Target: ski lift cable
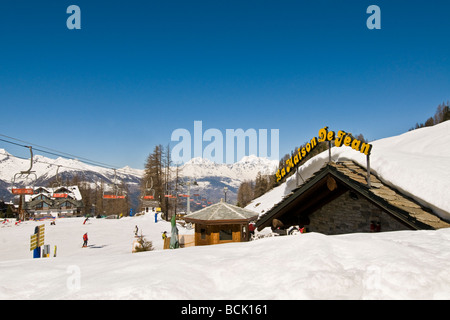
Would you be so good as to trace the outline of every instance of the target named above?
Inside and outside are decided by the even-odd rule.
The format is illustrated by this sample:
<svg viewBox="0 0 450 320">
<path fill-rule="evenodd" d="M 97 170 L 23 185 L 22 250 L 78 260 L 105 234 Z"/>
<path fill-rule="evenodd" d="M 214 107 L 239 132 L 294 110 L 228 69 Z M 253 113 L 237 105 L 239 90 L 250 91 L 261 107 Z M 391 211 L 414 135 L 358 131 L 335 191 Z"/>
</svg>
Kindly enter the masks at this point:
<svg viewBox="0 0 450 320">
<path fill-rule="evenodd" d="M 58 153 L 51 152 L 36 148 L 34 148 L 34 150 L 42 152 L 56 156 L 62 157 L 67 159 L 71 159 L 76 158 L 85 163 L 90 165 L 104 167 L 102 168 L 116 170 L 123 173 L 129 173 L 121 169 L 118 169 L 111 165 L 97 161 L 88 159 L 83 157 L 78 157 L 75 155 L 70 154 L 62 152 Z M 0 138 L 0 142 L 1 141 L 22 147 L 28 148 L 29 146 L 24 145 L 14 142 L 10 141 Z M 19 141 L 26 142 L 21 140 L 17 139 L 1 134 L 0 135 L 1 136 L 5 137 Z M 56 165 L 49 163 L 45 162 L 36 160 L 33 161 L 52 165 Z M 50 148 L 42 147 L 50 150 L 54 150 Z M 63 166 L 61 167 L 70 168 L 69 166 Z M 24 158 L 15 156 L 17 158 L 26 159 Z M 78 169 L 76 168 L 71 168 L 72 169 Z M 79 159 L 84 159 L 83 161 Z M 60 152 L 55 150 L 53 151 Z M 39 145 L 33 144 L 37 146 Z M 72 158 L 70 157 L 68 156 L 72 156 Z"/>
<path fill-rule="evenodd" d="M 63 165 L 59 165 L 52 163 L 38 160 L 34 159 L 36 160 L 33 160 L 33 163 L 39 163 L 46 164 L 50 166 L 55 166 L 70 169 L 75 170 L 79 170 L 79 168 L 72 167 Z M 15 158 L 23 160 L 29 160 L 29 158 L 27 158 L 7 153 L 0 152 L 0 154 L 14 157 Z M 79 171 L 83 174 L 85 173 L 83 171 Z"/>
<path fill-rule="evenodd" d="M 92 165 L 100 166 L 110 169 L 108 168 L 113 168 L 117 167 L 110 164 L 108 164 L 94 160 L 68 153 L 57 150 L 36 144 L 15 138 L 5 135 L 0 133 L 0 136 L 17 141 L 21 142 L 38 147 L 40 147 L 38 148 L 34 148 L 34 150 L 46 153 L 52 155 L 62 157 L 67 159 L 71 159 L 75 158 Z M 27 146 L 14 142 L 3 139 L 0 138 L 0 140 L 9 143 L 13 144 L 18 146 L 27 147 Z M 40 149 L 39 148 L 43 148 L 51 151 L 48 151 Z"/>
<path fill-rule="evenodd" d="M 60 182 L 58 178 L 58 171 L 60 167 L 79 171 L 79 168 L 77 168 L 61 165 L 57 165 L 53 163 L 46 162 L 44 161 L 35 160 L 31 162 L 37 163 L 41 163 L 46 164 L 50 166 L 57 166 L 57 171 L 56 175 L 57 175 L 56 179 Z M 18 189 L 13 187 L 13 193 L 18 194 L 30 194 L 30 190 L 32 189 Z M 31 167 L 29 170 L 21 172 L 21 174 L 16 174 L 13 179 L 13 184 L 15 184 L 15 180 L 20 177 L 24 174 L 28 172 L 28 171 L 35 176 L 36 176 L 34 172 L 35 171 L 31 171 Z M 19 159 L 24 160 L 28 160 L 30 159 L 4 152 L 0 152 L 0 154 L 1 154 L 13 157 Z M 110 198 L 115 199 L 121 199 L 125 198 L 125 196 L 115 194 L 117 193 L 116 191 L 114 195 L 109 195 L 109 199 Z M 80 171 L 84 176 L 86 176 L 84 172 Z M 34 181 L 36 181 L 38 177 L 35 177 Z M 115 188 L 116 190 L 117 186 L 115 183 Z M 108 196 L 106 197 L 103 198 L 108 198 Z"/>
<path fill-rule="evenodd" d="M 61 165 L 57 165 L 53 163 L 37 160 L 32 161 L 35 163 L 40 163 L 45 164 L 50 166 L 54 166 L 69 169 L 74 170 L 79 172 L 86 177 L 86 175 L 84 171 L 78 171 L 81 169 L 77 168 L 68 166 Z M 0 154 L 10 156 L 18 159 L 25 160 L 29 160 L 28 158 L 22 157 L 8 153 L 0 152 Z"/>
</svg>

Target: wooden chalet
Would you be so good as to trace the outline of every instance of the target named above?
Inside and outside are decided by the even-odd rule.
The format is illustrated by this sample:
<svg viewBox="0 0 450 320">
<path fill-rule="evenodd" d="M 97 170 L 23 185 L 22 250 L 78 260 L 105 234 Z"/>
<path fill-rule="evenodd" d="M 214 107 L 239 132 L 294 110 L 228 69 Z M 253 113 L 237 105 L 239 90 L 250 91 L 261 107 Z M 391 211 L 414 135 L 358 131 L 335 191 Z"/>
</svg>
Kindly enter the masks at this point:
<svg viewBox="0 0 450 320">
<path fill-rule="evenodd" d="M 68 217 L 78 216 L 82 214 L 81 211 L 84 206 L 78 186 L 67 186 L 69 187 L 61 186 L 63 187 L 51 188 L 38 187 L 34 188 L 34 194 L 30 195 L 25 195 L 24 204 L 23 208 L 30 216 L 35 218 Z"/>
<path fill-rule="evenodd" d="M 184 221 L 195 224 L 195 245 L 207 245 L 236 242 L 248 241 L 249 237 L 248 225 L 250 221 L 256 220 L 258 214 L 252 211 L 232 205 L 221 200 L 220 202 L 185 216 Z"/>
<path fill-rule="evenodd" d="M 366 169 L 351 161 L 328 163 L 300 186 L 293 190 L 284 199 L 258 218 L 256 226 L 259 230 L 268 227 L 285 229 L 294 225 L 305 227 L 309 231 L 327 234 L 339 234 L 361 232 L 433 229 L 450 227 L 449 222 L 442 219 L 433 213 L 430 209 L 425 207 L 395 188 L 384 183 L 373 174 L 370 174 L 370 187 L 367 181 L 367 173 Z"/>
</svg>

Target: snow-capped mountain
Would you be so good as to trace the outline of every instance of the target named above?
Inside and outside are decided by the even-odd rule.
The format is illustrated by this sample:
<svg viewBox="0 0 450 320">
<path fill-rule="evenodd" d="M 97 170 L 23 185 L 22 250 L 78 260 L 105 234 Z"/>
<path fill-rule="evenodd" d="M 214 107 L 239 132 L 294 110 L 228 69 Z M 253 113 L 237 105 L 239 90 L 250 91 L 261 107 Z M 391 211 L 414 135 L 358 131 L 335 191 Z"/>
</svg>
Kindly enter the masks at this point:
<svg viewBox="0 0 450 320">
<path fill-rule="evenodd" d="M 258 157 L 253 155 L 243 157 L 239 162 L 231 164 L 218 164 L 204 158 L 193 158 L 180 167 L 180 176 L 185 179 L 189 178 L 196 181 L 198 186 L 192 186 L 191 194 L 200 193 L 212 202 L 216 202 L 225 197 L 224 187 L 228 188 L 226 196 L 228 202 L 235 202 L 237 198 L 237 190 L 242 182 L 248 180 L 254 180 L 259 172 L 262 174 L 274 174 L 278 164 L 278 160 L 272 160 L 262 157 Z"/>
<path fill-rule="evenodd" d="M 260 157 L 253 155 L 243 157 L 240 161 L 232 164 L 219 164 L 203 158 L 194 158 L 184 164 L 181 168 L 181 175 L 185 177 L 190 177 L 199 180 L 208 177 L 221 177 L 225 179 L 229 179 L 231 182 L 231 186 L 238 187 L 241 182 L 245 180 L 254 180 L 258 172 L 262 174 L 273 174 L 278 164 L 278 161 Z"/>
<path fill-rule="evenodd" d="M 279 161 L 262 158 L 251 155 L 243 158 L 238 162 L 231 164 L 218 164 L 206 159 L 194 158 L 180 167 L 179 173 L 182 179 L 186 181 L 190 179 L 197 182 L 197 186 L 192 186 L 191 193 L 199 193 L 210 201 L 215 202 L 224 196 L 224 187 L 228 187 L 227 199 L 234 202 L 240 183 L 246 180 L 254 180 L 258 172 L 265 174 L 273 173 Z M 126 183 L 131 194 L 133 206 L 137 206 L 138 202 L 140 182 L 144 174 L 144 170 L 131 168 L 127 166 L 114 171 L 113 169 L 90 165 L 78 160 L 61 158 L 53 159 L 36 154 L 33 158 L 33 166 L 31 170 L 35 172 L 37 179 L 33 185 L 45 185 L 58 174 L 58 178 L 63 181 L 78 175 L 84 180 L 94 184 L 102 181 L 107 185 L 112 185 L 114 181 Z M 13 186 L 14 175 L 19 172 L 27 170 L 30 166 L 30 160 L 18 158 L 10 154 L 4 149 L 0 149 L 0 199 L 11 200 L 13 195 L 6 189 Z M 31 180 L 18 179 L 15 183 L 19 186 L 24 186 L 31 183 Z"/>
</svg>

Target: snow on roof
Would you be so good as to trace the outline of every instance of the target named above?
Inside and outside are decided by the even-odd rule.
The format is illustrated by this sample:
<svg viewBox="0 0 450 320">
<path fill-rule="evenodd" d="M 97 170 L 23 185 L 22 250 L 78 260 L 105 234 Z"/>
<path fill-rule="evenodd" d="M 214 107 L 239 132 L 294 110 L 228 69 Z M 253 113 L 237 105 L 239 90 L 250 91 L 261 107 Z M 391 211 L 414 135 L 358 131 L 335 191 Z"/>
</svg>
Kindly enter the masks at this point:
<svg viewBox="0 0 450 320">
<path fill-rule="evenodd" d="M 194 220 L 212 221 L 229 220 L 249 220 L 257 216 L 259 214 L 254 211 L 242 208 L 221 201 L 217 203 L 185 216 L 185 221 Z"/>
<path fill-rule="evenodd" d="M 30 201 L 34 198 L 41 194 L 47 196 L 51 198 L 54 193 L 58 193 L 63 188 L 67 189 L 68 192 L 69 190 L 69 195 L 73 197 L 76 200 L 82 200 L 82 197 L 79 189 L 78 186 L 62 186 L 54 188 L 37 186 L 37 187 L 32 188 L 36 191 L 40 189 L 41 189 L 46 192 L 42 192 L 42 190 L 39 194 L 29 195 L 25 195 L 25 200 L 26 202 Z"/>
<path fill-rule="evenodd" d="M 450 120 L 434 126 L 417 129 L 400 135 L 371 142 L 373 146 L 370 158 L 371 172 L 377 176 L 384 183 L 395 188 L 431 210 L 442 219 L 450 221 L 450 199 L 449 195 L 450 185 L 450 144 Z M 299 167 L 299 174 L 289 177 L 286 181 L 250 203 L 245 209 L 256 210 L 260 215 L 266 212 L 278 203 L 294 189 L 308 179 L 316 172 L 321 169 L 328 160 L 328 149 Z M 366 156 L 348 147 L 333 147 L 331 152 L 333 162 L 351 160 L 366 168 Z"/>
</svg>

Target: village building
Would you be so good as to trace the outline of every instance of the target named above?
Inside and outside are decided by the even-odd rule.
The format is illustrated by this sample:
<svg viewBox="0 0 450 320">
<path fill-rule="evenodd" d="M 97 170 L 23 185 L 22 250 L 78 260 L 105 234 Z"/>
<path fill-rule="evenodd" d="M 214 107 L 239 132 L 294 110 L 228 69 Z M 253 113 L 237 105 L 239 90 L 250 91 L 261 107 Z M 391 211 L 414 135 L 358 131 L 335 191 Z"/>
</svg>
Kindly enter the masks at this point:
<svg viewBox="0 0 450 320">
<path fill-rule="evenodd" d="M 36 219 L 45 218 L 53 218 L 78 216 L 82 215 L 81 211 L 84 206 L 78 186 L 62 186 L 57 188 L 35 187 L 34 190 L 34 194 L 30 195 L 25 195 L 23 209 L 27 212 L 29 216 Z"/>
<path fill-rule="evenodd" d="M 142 200 L 142 211 L 147 214 L 147 213 L 151 213 L 160 212 L 160 202 L 156 200 Z"/>
<path fill-rule="evenodd" d="M 308 231 L 321 233 L 329 235 L 364 232 L 411 230 L 432 230 L 450 227 L 450 223 L 437 216 L 433 211 L 400 191 L 393 186 L 389 186 L 372 173 L 368 174 L 366 169 L 352 161 L 345 161 L 341 162 L 328 162 L 318 171 L 301 185 L 294 189 L 278 203 L 269 210 L 260 216 L 256 224 L 259 231 L 268 226 L 274 229 L 286 229 L 292 226 L 305 227 Z"/>
<path fill-rule="evenodd" d="M 241 242 L 249 240 L 249 222 L 256 220 L 258 213 L 232 205 L 221 200 L 222 201 L 185 216 L 184 220 L 188 223 L 192 223 L 195 224 L 195 245 L 209 245 L 233 242 Z"/>
<path fill-rule="evenodd" d="M 18 215 L 17 211 L 17 207 L 11 202 L 6 202 L 2 200 L 0 200 L 0 218 L 16 218 Z"/>
</svg>

